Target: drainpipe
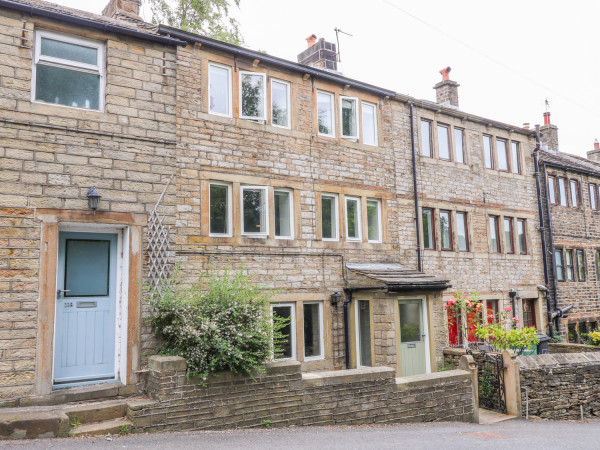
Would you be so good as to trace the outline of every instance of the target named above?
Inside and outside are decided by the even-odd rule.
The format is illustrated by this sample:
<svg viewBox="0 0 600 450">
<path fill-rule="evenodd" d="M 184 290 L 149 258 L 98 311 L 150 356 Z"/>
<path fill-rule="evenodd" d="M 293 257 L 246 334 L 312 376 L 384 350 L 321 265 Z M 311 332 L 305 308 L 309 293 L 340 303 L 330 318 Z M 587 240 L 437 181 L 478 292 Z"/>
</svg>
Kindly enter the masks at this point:
<svg viewBox="0 0 600 450">
<path fill-rule="evenodd" d="M 345 287 L 344 291 L 346 295 L 346 299 L 343 304 L 344 320 L 344 333 L 345 351 L 345 355 L 346 369 L 350 369 L 349 340 L 349 315 L 348 306 L 352 300 L 352 289 L 346 288 Z"/>
<path fill-rule="evenodd" d="M 537 197 L 538 201 L 539 229 L 540 228 L 542 252 L 543 256 L 544 280 L 546 287 L 549 283 L 549 280 L 546 243 L 546 231 L 544 227 L 543 208 L 540 177 L 539 162 L 539 152 L 541 143 L 539 137 L 539 124 L 536 127 L 536 146 L 533 153 L 535 172 Z M 549 335 L 552 339 L 553 336 L 553 328 L 552 309 L 548 292 L 546 292 L 547 319 Z M 544 170 L 543 177 L 545 183 L 546 178 Z M 550 224 L 550 218 L 548 213 L 548 224 Z M 554 261 L 553 253 L 551 260 Z"/>
<path fill-rule="evenodd" d="M 419 213 L 418 190 L 416 168 L 416 153 L 415 148 L 414 125 L 414 118 L 413 105 L 411 102 L 410 107 L 410 120 L 411 140 L 412 160 L 413 182 L 413 189 L 415 209 L 416 238 L 417 240 L 417 257 L 418 271 L 422 272 L 421 243 L 421 229 Z"/>
</svg>

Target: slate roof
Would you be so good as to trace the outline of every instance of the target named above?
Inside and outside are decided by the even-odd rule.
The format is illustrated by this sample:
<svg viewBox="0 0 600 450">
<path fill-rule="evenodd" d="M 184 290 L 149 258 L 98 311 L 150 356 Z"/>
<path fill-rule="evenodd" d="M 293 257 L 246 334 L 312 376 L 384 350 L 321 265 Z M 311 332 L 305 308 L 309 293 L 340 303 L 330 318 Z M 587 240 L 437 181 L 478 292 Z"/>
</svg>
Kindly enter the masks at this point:
<svg viewBox="0 0 600 450">
<path fill-rule="evenodd" d="M 36 11 L 32 8 L 38 8 L 56 14 L 63 16 L 69 16 L 73 18 L 96 22 L 100 26 L 95 28 L 101 28 L 102 25 L 117 27 L 134 32 L 143 33 L 150 37 L 154 36 L 164 38 L 158 31 L 158 25 L 138 20 L 134 20 L 133 16 L 128 20 L 124 20 L 116 18 L 112 18 L 48 2 L 40 0 L 0 0 L 0 7 L 15 9 L 22 11 L 27 12 L 27 7 L 31 7 L 30 14 L 35 15 Z"/>
<path fill-rule="evenodd" d="M 594 175 L 600 176 L 600 164 L 583 157 L 561 152 L 542 151 L 540 153 L 540 161 L 550 166 L 572 170 Z"/>
<path fill-rule="evenodd" d="M 345 265 L 349 270 L 383 284 L 387 287 L 388 291 L 423 290 L 442 290 L 451 287 L 449 280 L 439 278 L 433 275 L 426 274 L 413 269 L 405 269 L 401 264 L 353 264 L 349 263 Z"/>
</svg>

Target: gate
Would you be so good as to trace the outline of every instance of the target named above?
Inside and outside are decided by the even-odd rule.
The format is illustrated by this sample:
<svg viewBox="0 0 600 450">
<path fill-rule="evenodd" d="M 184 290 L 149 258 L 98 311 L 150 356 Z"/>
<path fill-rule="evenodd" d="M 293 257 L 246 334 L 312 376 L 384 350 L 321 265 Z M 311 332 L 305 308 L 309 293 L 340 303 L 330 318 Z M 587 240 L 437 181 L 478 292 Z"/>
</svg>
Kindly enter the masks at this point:
<svg viewBox="0 0 600 450">
<path fill-rule="evenodd" d="M 504 376 L 504 367 L 502 354 L 494 354 L 483 351 L 474 352 L 469 349 L 466 353 L 473 356 L 477 364 L 478 374 L 479 406 L 483 408 L 500 412 L 505 414 L 507 413 Z"/>
</svg>

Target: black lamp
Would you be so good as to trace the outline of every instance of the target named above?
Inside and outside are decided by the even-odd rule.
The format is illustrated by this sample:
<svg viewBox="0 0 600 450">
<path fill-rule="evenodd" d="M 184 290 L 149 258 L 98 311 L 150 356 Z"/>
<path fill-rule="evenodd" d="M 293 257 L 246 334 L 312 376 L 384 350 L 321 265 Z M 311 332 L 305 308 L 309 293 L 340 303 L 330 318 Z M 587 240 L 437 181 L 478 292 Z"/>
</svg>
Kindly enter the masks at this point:
<svg viewBox="0 0 600 450">
<path fill-rule="evenodd" d="M 338 302 L 341 300 L 342 296 L 339 292 L 335 292 L 335 293 L 331 295 L 330 300 L 331 298 L 331 305 L 337 307 Z"/>
<path fill-rule="evenodd" d="M 94 215 L 95 215 L 96 210 L 98 209 L 101 196 L 96 190 L 95 186 L 92 186 L 87 192 L 89 208 L 92 210 Z"/>
</svg>

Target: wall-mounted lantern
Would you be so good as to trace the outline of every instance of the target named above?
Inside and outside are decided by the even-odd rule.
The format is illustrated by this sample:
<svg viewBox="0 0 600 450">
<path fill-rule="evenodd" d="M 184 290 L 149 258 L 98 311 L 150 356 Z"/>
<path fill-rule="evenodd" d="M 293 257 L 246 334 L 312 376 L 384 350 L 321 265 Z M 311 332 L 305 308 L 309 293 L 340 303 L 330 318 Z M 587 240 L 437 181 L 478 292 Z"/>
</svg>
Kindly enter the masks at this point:
<svg viewBox="0 0 600 450">
<path fill-rule="evenodd" d="M 333 306 L 337 306 L 340 301 L 342 297 L 342 295 L 338 292 L 336 292 L 330 296 L 331 304 Z"/>
<path fill-rule="evenodd" d="M 89 208 L 92 210 L 94 215 L 95 215 L 97 209 L 98 209 L 101 196 L 96 190 L 95 186 L 92 186 L 88 191 L 87 193 L 88 201 Z"/>
</svg>

